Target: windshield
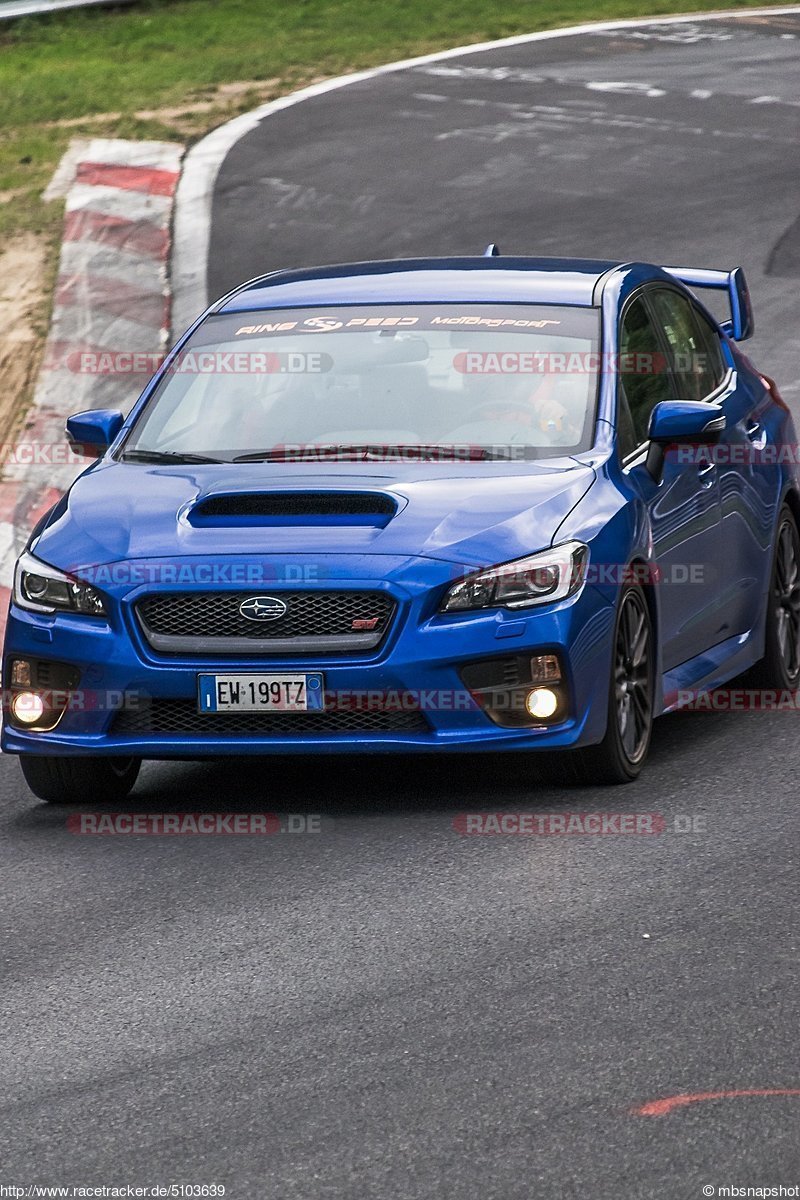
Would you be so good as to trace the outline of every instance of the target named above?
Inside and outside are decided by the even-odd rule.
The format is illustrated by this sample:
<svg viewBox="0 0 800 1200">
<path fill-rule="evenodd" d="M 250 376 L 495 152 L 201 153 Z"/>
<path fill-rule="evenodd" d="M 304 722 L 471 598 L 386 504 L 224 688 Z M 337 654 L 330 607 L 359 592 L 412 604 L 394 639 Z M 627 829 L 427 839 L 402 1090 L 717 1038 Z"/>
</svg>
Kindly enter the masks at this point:
<svg viewBox="0 0 800 1200">
<path fill-rule="evenodd" d="M 442 460 L 520 459 L 574 453 L 591 446 L 598 375 L 599 312 L 595 309 L 537 305 L 421 305 L 274 310 L 209 316 L 166 373 L 123 447 L 122 459 L 149 461 L 176 459 L 308 461 L 395 458 Z"/>
</svg>

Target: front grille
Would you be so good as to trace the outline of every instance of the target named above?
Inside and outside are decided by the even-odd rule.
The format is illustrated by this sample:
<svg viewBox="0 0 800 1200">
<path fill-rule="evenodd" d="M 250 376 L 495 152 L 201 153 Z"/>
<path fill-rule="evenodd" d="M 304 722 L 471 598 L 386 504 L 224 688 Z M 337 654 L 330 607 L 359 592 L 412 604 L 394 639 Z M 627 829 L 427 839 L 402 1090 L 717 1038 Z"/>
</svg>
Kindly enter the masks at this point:
<svg viewBox="0 0 800 1200">
<path fill-rule="evenodd" d="M 313 735 L 392 734 L 428 734 L 431 727 L 422 711 L 336 710 L 314 713 L 240 713 L 200 714 L 194 701 L 156 698 L 143 701 L 135 707 L 120 709 L 115 716 L 110 733 L 118 735 L 137 735 L 168 734 L 194 736 L 222 735 L 295 736 Z"/>
<path fill-rule="evenodd" d="M 381 592 L 310 591 L 261 594 L 268 599 L 280 599 L 287 607 L 281 618 L 270 620 L 252 620 L 240 614 L 241 603 L 256 596 L 255 592 L 233 592 L 154 594 L 139 600 L 136 610 L 145 637 L 155 650 L 166 653 L 226 654 L 235 653 L 351 653 L 376 648 L 384 638 L 396 608 L 392 598 Z"/>
</svg>

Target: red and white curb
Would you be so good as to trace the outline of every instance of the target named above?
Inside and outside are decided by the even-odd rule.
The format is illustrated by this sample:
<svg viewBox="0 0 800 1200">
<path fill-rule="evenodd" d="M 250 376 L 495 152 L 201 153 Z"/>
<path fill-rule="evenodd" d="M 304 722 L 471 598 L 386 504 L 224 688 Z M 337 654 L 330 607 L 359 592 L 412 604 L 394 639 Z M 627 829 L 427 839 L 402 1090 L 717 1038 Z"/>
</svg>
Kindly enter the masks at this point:
<svg viewBox="0 0 800 1200">
<path fill-rule="evenodd" d="M 166 350 L 170 326 L 169 258 L 173 207 L 184 147 L 173 143 L 89 139 L 73 141 L 45 194 L 46 198 L 66 197 L 63 236 L 51 323 L 31 410 L 13 445 L 5 447 L 0 492 L 0 620 L 4 621 L 14 562 L 36 520 L 53 505 L 87 463 L 70 453 L 64 434 L 65 417 L 83 409 L 110 407 L 128 411 L 150 374 L 120 374 L 112 365 L 136 355 L 157 356 Z"/>
</svg>

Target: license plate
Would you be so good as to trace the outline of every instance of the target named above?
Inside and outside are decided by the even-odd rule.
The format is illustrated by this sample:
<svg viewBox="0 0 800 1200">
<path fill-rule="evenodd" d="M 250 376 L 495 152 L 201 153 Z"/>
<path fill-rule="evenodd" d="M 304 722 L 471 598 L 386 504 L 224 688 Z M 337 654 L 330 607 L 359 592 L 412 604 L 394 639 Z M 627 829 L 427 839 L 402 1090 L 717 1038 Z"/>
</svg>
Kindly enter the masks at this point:
<svg viewBox="0 0 800 1200">
<path fill-rule="evenodd" d="M 322 673 L 307 674 L 250 674 L 216 675 L 206 674 L 198 676 L 198 709 L 200 713 L 245 712 L 285 712 L 289 713 L 322 711 L 324 707 L 324 690 Z"/>
</svg>

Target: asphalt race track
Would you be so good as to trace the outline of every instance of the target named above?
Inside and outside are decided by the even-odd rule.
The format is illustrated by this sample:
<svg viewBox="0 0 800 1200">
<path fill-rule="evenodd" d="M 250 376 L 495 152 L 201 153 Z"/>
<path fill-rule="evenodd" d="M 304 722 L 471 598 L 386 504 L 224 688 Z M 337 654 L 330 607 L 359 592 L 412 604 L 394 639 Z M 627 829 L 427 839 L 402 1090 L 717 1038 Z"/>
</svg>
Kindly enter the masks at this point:
<svg viewBox="0 0 800 1200">
<path fill-rule="evenodd" d="M 800 1094 L 703 1099 L 660 1115 L 636 1115 L 637 1105 L 678 1094 L 798 1088 L 798 845 L 800 713 L 686 713 L 658 722 L 649 770 L 634 786 L 613 790 L 535 785 L 524 758 L 357 759 L 147 765 L 128 807 L 137 813 L 203 812 L 318 814 L 320 831 L 269 836 L 89 837 L 68 830 L 68 809 L 48 809 L 28 796 L 14 759 L 1 759 L 3 875 L 0 1174 L 3 1184 L 225 1183 L 227 1197 L 484 1200 L 541 1197 L 700 1198 L 704 1187 L 800 1185 Z M 800 418 L 800 188 L 800 16 L 758 16 L 581 35 L 483 52 L 361 82 L 271 116 L 231 149 L 220 175 L 213 213 L 209 290 L 215 295 L 259 269 L 362 258 L 479 251 L 492 239 L 509 252 L 649 259 L 679 265 L 746 266 L 757 308 L 752 357 L 775 377 Z M 457 816 L 486 810 L 663 815 L 665 831 L 656 835 L 463 836 Z"/>
</svg>

